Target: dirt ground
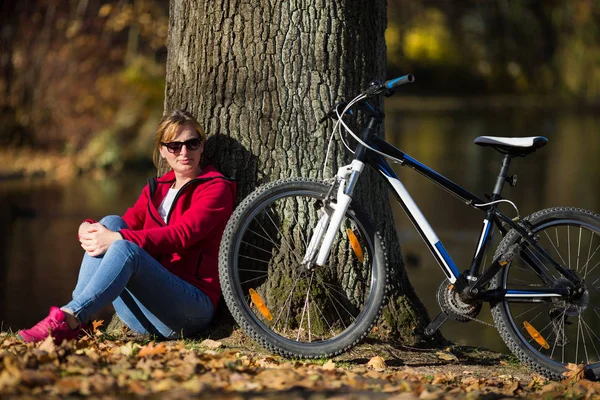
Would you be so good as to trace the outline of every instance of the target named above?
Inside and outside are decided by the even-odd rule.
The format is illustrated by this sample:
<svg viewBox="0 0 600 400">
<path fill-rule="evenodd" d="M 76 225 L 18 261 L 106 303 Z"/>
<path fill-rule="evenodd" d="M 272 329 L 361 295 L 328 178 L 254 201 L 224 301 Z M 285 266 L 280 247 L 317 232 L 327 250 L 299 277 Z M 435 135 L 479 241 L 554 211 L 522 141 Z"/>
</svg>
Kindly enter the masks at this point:
<svg viewBox="0 0 600 400">
<path fill-rule="evenodd" d="M 450 375 L 461 375 L 485 378 L 502 376 L 514 378 L 523 381 L 530 381 L 535 374 L 517 360 L 514 356 L 498 353 L 482 348 L 466 346 L 445 346 L 437 348 L 417 348 L 406 346 L 400 343 L 387 342 L 375 339 L 367 339 L 349 351 L 331 359 L 335 363 L 351 370 L 355 368 L 364 368 L 373 357 L 380 356 L 385 362 L 386 370 L 395 371 L 408 369 L 419 375 L 428 376 L 433 376 L 437 374 Z M 227 347 L 261 356 L 272 355 L 251 341 L 239 328 L 229 336 L 218 340 Z"/>
<path fill-rule="evenodd" d="M 0 332 L 0 398 L 28 399 L 33 398 L 57 399 L 86 397 L 92 399 L 139 398 L 181 399 L 185 398 L 286 399 L 422 399 L 475 398 L 495 399 L 506 398 L 600 398 L 600 383 L 583 380 L 580 374 L 573 374 L 561 382 L 551 382 L 531 372 L 512 357 L 473 347 L 457 346 L 429 349 L 412 348 L 401 344 L 369 339 L 344 354 L 330 359 L 304 360 L 286 359 L 269 353 L 257 346 L 240 330 L 229 331 L 226 335 L 214 335 L 210 338 L 161 342 L 123 332 L 119 335 L 96 329 L 81 339 L 57 345 L 50 339 L 37 344 L 25 344 L 11 332 Z"/>
</svg>

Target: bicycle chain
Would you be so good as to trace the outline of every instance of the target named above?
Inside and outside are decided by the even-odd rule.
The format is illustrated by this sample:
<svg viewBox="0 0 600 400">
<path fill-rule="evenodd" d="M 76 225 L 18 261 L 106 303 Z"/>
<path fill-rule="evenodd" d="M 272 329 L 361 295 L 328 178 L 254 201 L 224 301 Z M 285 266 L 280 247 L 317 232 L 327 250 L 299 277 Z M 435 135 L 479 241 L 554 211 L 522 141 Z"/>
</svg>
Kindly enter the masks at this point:
<svg viewBox="0 0 600 400">
<path fill-rule="evenodd" d="M 474 317 L 470 317 L 465 315 L 464 317 L 465 317 L 472 321 L 478 322 L 480 323 L 494 328 L 497 329 L 495 324 L 486 322 L 486 321 L 481 320 Z"/>
<path fill-rule="evenodd" d="M 444 296 L 446 302 L 451 303 L 451 306 L 456 310 L 449 310 L 449 312 L 455 313 L 461 317 L 466 319 L 470 321 L 474 321 L 490 327 L 496 328 L 496 325 L 479 319 L 475 317 L 470 316 L 465 313 L 461 313 L 457 310 L 460 310 L 461 306 L 456 303 L 454 298 L 452 298 L 452 294 L 447 293 L 449 292 L 445 292 L 441 295 Z M 445 312 L 448 317 L 459 322 L 469 322 L 467 321 L 460 321 L 453 318 Z M 443 312 L 445 307 L 441 307 Z M 442 285 L 446 284 L 442 281 Z M 447 288 L 443 290 L 448 290 Z M 479 314 L 479 312 L 476 313 Z"/>
</svg>

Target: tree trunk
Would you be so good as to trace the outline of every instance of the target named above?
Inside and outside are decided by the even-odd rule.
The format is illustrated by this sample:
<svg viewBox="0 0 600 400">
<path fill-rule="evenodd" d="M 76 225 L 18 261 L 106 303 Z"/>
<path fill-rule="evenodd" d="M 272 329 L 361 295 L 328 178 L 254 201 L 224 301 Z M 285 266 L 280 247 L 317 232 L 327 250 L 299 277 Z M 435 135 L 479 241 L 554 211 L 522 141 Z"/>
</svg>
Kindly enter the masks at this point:
<svg viewBox="0 0 600 400">
<path fill-rule="evenodd" d="M 385 47 L 386 5 L 384 0 L 337 0 L 333 1 L 305 0 L 276 1 L 258 0 L 249 3 L 230 0 L 199 2 L 192 0 L 171 0 L 170 7 L 165 112 L 181 107 L 193 113 L 209 134 L 205 155 L 224 173 L 237 179 L 240 200 L 260 184 L 281 178 L 296 176 L 323 178 L 323 164 L 332 124 L 321 125 L 317 122 L 331 106 L 343 97 L 359 93 L 372 79 L 385 79 Z M 385 185 L 370 171 L 363 174 L 355 198 L 375 221 L 383 235 L 391 264 L 393 285 L 390 302 L 385 312 L 385 331 L 410 343 L 419 342 L 422 330 L 428 319 L 426 311 L 416 295 L 405 274 Z M 325 176 L 330 178 L 340 166 L 349 161 L 350 155 L 336 139 Z"/>
</svg>

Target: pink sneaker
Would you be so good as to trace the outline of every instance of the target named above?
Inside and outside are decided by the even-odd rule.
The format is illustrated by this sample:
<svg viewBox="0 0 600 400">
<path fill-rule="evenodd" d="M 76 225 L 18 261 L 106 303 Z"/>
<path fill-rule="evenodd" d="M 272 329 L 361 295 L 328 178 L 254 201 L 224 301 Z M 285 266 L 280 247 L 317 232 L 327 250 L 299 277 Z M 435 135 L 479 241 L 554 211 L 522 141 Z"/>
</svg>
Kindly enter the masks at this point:
<svg viewBox="0 0 600 400">
<path fill-rule="evenodd" d="M 47 338 L 50 333 L 54 340 L 55 344 L 59 344 L 64 340 L 68 340 L 77 339 L 81 333 L 83 335 L 83 325 L 81 325 L 76 329 L 71 329 L 66 322 L 65 313 L 58 307 L 52 306 L 48 316 L 29 329 L 19 331 L 18 334 L 24 342 L 40 342 Z"/>
</svg>

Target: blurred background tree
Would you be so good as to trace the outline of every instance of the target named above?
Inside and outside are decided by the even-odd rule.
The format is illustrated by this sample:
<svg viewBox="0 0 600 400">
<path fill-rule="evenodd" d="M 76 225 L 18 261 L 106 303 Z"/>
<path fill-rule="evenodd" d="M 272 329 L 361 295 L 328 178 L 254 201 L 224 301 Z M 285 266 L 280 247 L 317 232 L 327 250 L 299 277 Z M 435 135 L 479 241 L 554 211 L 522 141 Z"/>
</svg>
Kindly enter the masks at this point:
<svg viewBox="0 0 600 400">
<path fill-rule="evenodd" d="M 552 95 L 564 101 L 596 104 L 600 94 L 600 2 L 593 0 L 524 0 L 520 1 L 500 0 L 468 0 L 457 2 L 436 0 L 388 0 L 388 28 L 386 34 L 388 49 L 388 73 L 394 75 L 404 71 L 413 71 L 419 78 L 419 93 L 452 94 L 457 95 L 480 94 L 492 95 L 505 94 L 517 94 Z"/>
<path fill-rule="evenodd" d="M 122 1 L 72 0 L 68 1 L 54 0 L 4 0 L 2 4 L 1 22 L 0 75 L 0 143 L 5 146 L 33 146 L 41 152 L 53 152 L 72 157 L 75 171 L 109 167 L 119 169 L 125 164 L 149 159 L 153 133 L 163 108 L 168 12 L 168 1 L 140 0 Z"/>
<path fill-rule="evenodd" d="M 169 0 L 1 0 L 0 22 L 0 145 L 4 148 L 34 149 L 38 153 L 60 156 L 69 160 L 69 175 L 97 169 L 119 170 L 128 165 L 148 166 L 153 133 L 163 107 Z M 562 106 L 597 106 L 600 93 L 600 3 L 596 0 L 465 0 L 460 2 L 439 0 L 388 0 L 388 24 L 386 35 L 388 50 L 388 78 L 411 71 L 416 74 L 419 83 L 404 92 L 412 96 L 510 96 L 511 102 L 527 96 Z M 0 149 L 0 158 L 6 160 L 7 154 Z"/>
</svg>

